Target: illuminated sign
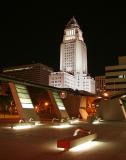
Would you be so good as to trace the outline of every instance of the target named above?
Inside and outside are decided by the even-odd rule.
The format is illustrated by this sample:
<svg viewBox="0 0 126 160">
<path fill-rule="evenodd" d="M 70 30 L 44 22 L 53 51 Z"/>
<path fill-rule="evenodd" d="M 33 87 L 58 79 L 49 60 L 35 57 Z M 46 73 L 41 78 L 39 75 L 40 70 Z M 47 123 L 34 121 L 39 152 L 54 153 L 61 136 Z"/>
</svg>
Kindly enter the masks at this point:
<svg viewBox="0 0 126 160">
<path fill-rule="evenodd" d="M 63 104 L 62 100 L 57 92 L 53 92 L 53 95 L 55 99 L 57 105 L 60 111 L 61 110 L 65 110 L 64 104 Z"/>
<path fill-rule="evenodd" d="M 30 97 L 26 86 L 19 84 L 14 85 L 16 86 L 16 89 L 18 96 L 23 108 L 34 108 Z"/>
</svg>

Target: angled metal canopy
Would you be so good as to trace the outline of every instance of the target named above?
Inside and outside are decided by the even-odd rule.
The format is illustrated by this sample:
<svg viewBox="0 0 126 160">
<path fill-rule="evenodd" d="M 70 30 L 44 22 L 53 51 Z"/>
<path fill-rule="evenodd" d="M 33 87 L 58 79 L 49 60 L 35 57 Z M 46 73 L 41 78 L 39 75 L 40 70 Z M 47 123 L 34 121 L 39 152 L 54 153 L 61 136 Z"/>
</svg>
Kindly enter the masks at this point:
<svg viewBox="0 0 126 160">
<path fill-rule="evenodd" d="M 71 88 L 58 88 L 50 86 L 45 85 L 41 85 L 30 81 L 28 80 L 21 79 L 10 76 L 8 76 L 4 74 L 0 74 L 0 80 L 3 81 L 1 80 L 8 82 L 13 81 L 15 83 L 23 84 L 23 85 L 36 87 L 39 88 L 45 89 L 58 92 L 64 91 L 70 94 L 84 96 L 95 96 L 95 94 L 90 93 L 86 91 L 83 91 L 82 89 L 82 91 L 70 89 Z"/>
</svg>

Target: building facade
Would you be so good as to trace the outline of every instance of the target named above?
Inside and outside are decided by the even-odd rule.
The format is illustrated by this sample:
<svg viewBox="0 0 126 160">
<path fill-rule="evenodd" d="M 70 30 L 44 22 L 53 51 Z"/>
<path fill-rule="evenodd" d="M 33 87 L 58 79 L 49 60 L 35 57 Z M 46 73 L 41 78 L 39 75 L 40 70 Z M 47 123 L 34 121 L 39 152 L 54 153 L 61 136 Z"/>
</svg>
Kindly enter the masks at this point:
<svg viewBox="0 0 126 160">
<path fill-rule="evenodd" d="M 62 88 L 61 87 L 65 88 L 65 87 L 74 89 L 75 90 L 84 90 L 93 93 L 95 93 L 95 80 L 91 77 L 88 75 L 87 62 L 87 48 L 82 35 L 82 32 L 75 18 L 73 16 L 67 24 L 64 31 L 63 42 L 61 43 L 60 50 L 60 72 L 51 73 L 49 77 L 49 85 L 51 86 L 58 87 Z M 62 80 L 61 84 L 57 83 L 56 84 L 57 77 L 58 77 L 62 75 L 63 82 Z M 66 75 L 68 76 L 63 76 Z"/>
<path fill-rule="evenodd" d="M 60 71 L 63 71 L 74 74 L 74 75 L 78 73 L 80 74 L 85 73 L 83 74 L 87 74 L 87 50 L 86 45 L 83 39 L 82 35 L 82 31 L 81 31 L 79 26 L 77 22 L 74 17 L 68 22 L 64 31 L 63 42 L 61 43 L 60 52 Z"/>
<path fill-rule="evenodd" d="M 22 79 L 31 81 L 32 82 L 44 85 L 48 85 L 49 83 L 49 79 L 48 77 L 51 72 L 53 72 L 53 69 L 52 68 L 47 66 L 40 63 L 35 63 L 35 64 L 19 65 L 20 66 L 10 67 L 4 68 L 3 71 L 4 74 L 9 75 L 13 77 Z"/>
<path fill-rule="evenodd" d="M 55 72 L 51 73 L 51 78 L 50 82 L 51 86 L 54 86 L 60 88 L 74 88 L 74 76 L 66 72 Z"/>
<path fill-rule="evenodd" d="M 105 75 L 101 75 L 103 76 L 96 76 L 95 79 L 95 85 L 96 91 L 96 95 L 101 95 L 105 90 Z"/>
<path fill-rule="evenodd" d="M 113 94 L 111 95 L 116 94 L 126 92 L 126 56 L 121 56 L 119 57 L 118 58 L 118 65 L 110 66 L 106 66 L 105 69 L 105 78 L 106 76 L 105 80 L 106 90 L 110 92 L 110 94 Z"/>
</svg>

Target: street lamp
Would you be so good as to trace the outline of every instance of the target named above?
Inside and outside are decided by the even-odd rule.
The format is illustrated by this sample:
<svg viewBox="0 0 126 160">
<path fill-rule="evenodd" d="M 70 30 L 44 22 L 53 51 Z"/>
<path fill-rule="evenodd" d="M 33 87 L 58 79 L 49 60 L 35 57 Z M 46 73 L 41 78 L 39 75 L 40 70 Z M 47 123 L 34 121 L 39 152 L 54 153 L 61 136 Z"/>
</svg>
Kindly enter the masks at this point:
<svg viewBox="0 0 126 160">
<path fill-rule="evenodd" d="M 50 104 L 47 102 L 45 102 L 44 105 L 47 106 Z"/>
<path fill-rule="evenodd" d="M 108 100 L 109 96 L 109 93 L 105 92 L 101 95 L 103 95 L 104 100 Z"/>
<path fill-rule="evenodd" d="M 108 97 L 109 95 L 106 91 L 105 93 L 104 91 L 103 96 Z"/>
<path fill-rule="evenodd" d="M 63 99 L 65 99 L 67 95 L 67 92 L 63 91 L 60 92 L 60 97 Z"/>
</svg>

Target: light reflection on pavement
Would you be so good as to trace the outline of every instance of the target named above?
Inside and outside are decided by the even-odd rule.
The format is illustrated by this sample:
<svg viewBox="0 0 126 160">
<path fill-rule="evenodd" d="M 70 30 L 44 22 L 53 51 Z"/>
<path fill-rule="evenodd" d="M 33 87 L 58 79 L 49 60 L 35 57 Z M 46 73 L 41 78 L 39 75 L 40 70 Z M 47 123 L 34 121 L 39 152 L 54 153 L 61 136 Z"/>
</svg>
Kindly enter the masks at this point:
<svg viewBox="0 0 126 160">
<path fill-rule="evenodd" d="M 12 159 L 17 160 L 36 160 L 34 159 L 41 160 L 84 160 L 82 159 L 91 160 L 96 160 L 94 159 L 100 160 L 104 160 L 113 159 L 124 160 L 124 157 L 126 157 L 126 151 L 125 153 L 126 143 L 126 126 L 125 122 L 123 123 L 116 123 L 112 122 L 110 123 L 100 124 L 98 125 L 88 124 L 72 125 L 71 127 L 62 129 L 52 128 L 50 124 L 43 125 L 37 126 L 36 127 L 24 130 L 13 130 L 10 125 L 2 126 L 0 128 L 0 154 L 1 160 L 8 160 Z M 81 146 L 81 150 L 77 152 L 60 150 L 57 146 L 57 141 L 58 139 L 72 135 L 74 130 L 80 126 L 86 128 L 91 128 L 95 129 L 98 135 L 98 136 L 97 140 L 93 141 L 92 146 L 90 144 L 88 149 Z"/>
</svg>

